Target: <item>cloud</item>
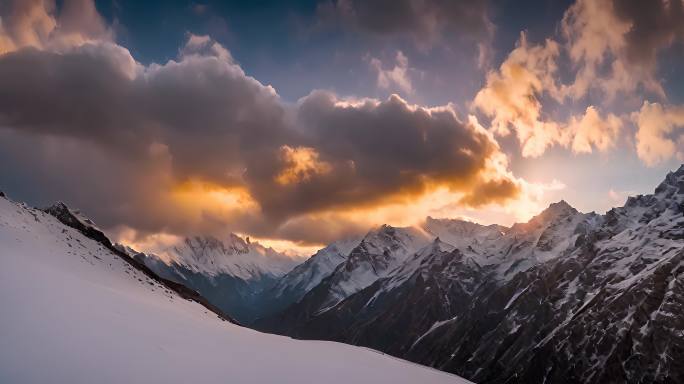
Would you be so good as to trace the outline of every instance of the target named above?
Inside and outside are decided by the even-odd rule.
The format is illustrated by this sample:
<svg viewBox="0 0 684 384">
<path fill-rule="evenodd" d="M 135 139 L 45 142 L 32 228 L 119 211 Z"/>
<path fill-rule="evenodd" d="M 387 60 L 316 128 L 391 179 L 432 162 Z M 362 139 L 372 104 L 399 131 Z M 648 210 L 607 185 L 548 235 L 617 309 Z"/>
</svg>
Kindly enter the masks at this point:
<svg viewBox="0 0 684 384">
<path fill-rule="evenodd" d="M 276 176 L 275 181 L 280 184 L 285 185 L 298 183 L 309 180 L 313 177 L 320 175 L 325 175 L 331 171 L 331 166 L 327 163 L 319 160 L 319 154 L 314 148 L 306 147 L 292 147 L 285 145 L 281 147 L 281 161 L 287 166 Z"/>
<path fill-rule="evenodd" d="M 545 45 L 532 45 L 528 44 L 525 32 L 521 36 L 515 48 L 497 70 L 492 70 L 487 74 L 485 86 L 476 94 L 472 106 L 491 118 L 492 131 L 499 135 L 508 135 L 513 128 L 520 143 L 523 156 L 530 157 L 540 156 L 550 145 L 567 141 L 558 123 L 543 118 L 541 96 L 547 94 L 559 100 L 562 98 L 556 84 L 556 59 L 559 53 L 559 45 L 552 40 L 546 40 Z"/>
<path fill-rule="evenodd" d="M 384 101 L 369 99 L 359 102 L 349 102 L 329 92 L 315 91 L 297 103 L 297 125 L 303 134 L 303 140 L 318 151 L 316 161 L 326 164 L 326 172 L 318 172 L 299 183 L 281 188 L 274 194 L 273 175 L 278 173 L 263 161 L 246 172 L 246 179 L 255 196 L 265 210 L 275 215 L 347 208 L 376 204 L 395 199 L 402 199 L 424 193 L 436 185 L 444 185 L 461 192 L 469 193 L 488 170 L 488 159 L 499 152 L 498 145 L 483 128 L 459 120 L 452 106 L 429 108 L 409 104 L 398 96 L 394 95 Z"/>
<path fill-rule="evenodd" d="M 574 153 L 591 153 L 593 147 L 600 151 L 605 151 L 615 146 L 615 142 L 622 127 L 622 120 L 613 114 L 608 114 L 605 119 L 601 117 L 597 109 L 593 106 L 588 106 L 582 118 L 572 117 L 568 125 L 568 129 L 573 136 L 571 147 Z"/>
<path fill-rule="evenodd" d="M 631 29 L 631 24 L 620 19 L 615 13 L 612 1 L 578 0 L 565 12 L 562 22 L 562 29 L 564 36 L 567 40 L 569 56 L 577 68 L 574 82 L 566 87 L 566 92 L 576 100 L 584 96 L 591 87 L 598 87 L 607 93 L 612 98 L 618 90 L 633 90 L 636 86 L 636 81 L 626 72 L 625 63 L 620 56 L 626 45 L 625 34 Z M 606 74 L 601 71 L 606 61 L 609 65 Z"/>
<path fill-rule="evenodd" d="M 432 107 L 413 105 L 394 95 L 385 100 L 349 100 L 325 91 L 315 91 L 293 104 L 283 102 L 274 89 L 245 74 L 226 49 L 207 36 L 189 35 L 176 60 L 146 66 L 137 62 L 127 49 L 110 41 L 108 35 L 85 39 L 67 47 L 53 44 L 64 9 L 44 8 L 46 14 L 58 22 L 37 44 L 22 43 L 0 57 L 0 156 L 4 164 L 15 164 L 0 171 L 3 180 L 18 180 L 14 186 L 37 200 L 63 198 L 92 215 L 100 225 L 139 240 L 148 235 L 174 236 L 196 233 L 222 234 L 233 231 L 263 238 L 292 240 L 307 243 L 321 242 L 368 228 L 370 213 L 377 220 L 406 216 L 413 201 L 442 188 L 454 199 L 471 206 L 502 203 L 518 196 L 520 181 L 508 171 L 505 159 L 492 135 L 472 120 L 461 121 L 451 105 Z M 92 37 L 93 23 L 76 24 L 69 33 Z M 19 40 L 5 33 L 14 44 Z"/>
<path fill-rule="evenodd" d="M 631 27 L 625 36 L 626 46 L 625 59 L 634 66 L 641 68 L 648 73 L 653 73 L 657 65 L 657 55 L 661 50 L 670 46 L 677 41 L 684 41 L 684 3 L 680 1 L 668 0 L 659 0 L 646 2 L 635 0 L 614 0 L 615 14 L 625 22 L 630 23 Z"/>
<path fill-rule="evenodd" d="M 384 69 L 383 64 L 378 58 L 371 58 L 370 63 L 372 69 L 377 72 L 377 84 L 379 88 L 385 89 L 396 88 L 408 94 L 413 93 L 412 83 L 408 73 L 410 69 L 408 63 L 408 59 L 401 51 L 397 51 L 396 58 L 396 64 L 390 69 Z"/>
<path fill-rule="evenodd" d="M 684 141 L 684 106 L 664 106 L 658 103 L 652 103 L 645 101 L 640 110 L 631 115 L 638 128 L 636 135 L 636 148 L 638 156 L 649 166 L 654 166 L 661 162 L 666 161 L 677 155 L 681 160 L 684 156 L 684 152 L 682 144 Z"/>
<path fill-rule="evenodd" d="M 632 0 L 578 0 L 565 14 L 562 23 L 562 30 L 567 40 L 570 57 L 578 68 L 578 72 L 573 83 L 567 87 L 566 92 L 575 99 L 582 97 L 592 88 L 598 88 L 612 100 L 618 92 L 632 92 L 640 86 L 664 99 L 665 92 L 656 75 L 658 53 L 678 41 L 684 41 L 684 4 L 680 1 L 658 0 L 645 2 Z"/>
<path fill-rule="evenodd" d="M 542 98 L 550 98 L 558 103 L 563 102 L 565 98 L 557 80 L 557 67 L 556 60 L 559 54 L 559 46 L 552 40 L 546 40 L 545 45 L 530 45 L 523 33 L 516 47 L 498 69 L 488 72 L 485 86 L 477 93 L 471 106 L 491 119 L 491 130 L 495 135 L 506 136 L 512 131 L 516 134 L 523 157 L 537 157 L 542 155 L 548 147 L 555 145 L 569 147 L 576 153 L 591 153 L 594 148 L 602 152 L 614 147 L 617 136 L 622 126 L 622 121 L 612 113 L 603 118 L 595 106 L 588 106 L 583 116 L 571 116 L 567 122 L 554 120 L 544 114 Z"/>
<path fill-rule="evenodd" d="M 563 43 L 550 38 L 540 44 L 530 44 L 523 32 L 515 48 L 506 58 L 499 68 L 488 73 L 485 84 L 473 100 L 472 107 L 491 119 L 491 132 L 503 136 L 515 132 L 523 157 L 539 157 L 550 147 L 556 145 L 571 148 L 574 153 L 588 153 L 594 150 L 605 151 L 615 146 L 617 137 L 623 126 L 622 118 L 608 112 L 603 118 L 597 107 L 588 103 L 586 98 L 594 89 L 610 103 L 619 93 L 630 97 L 643 97 L 645 91 L 666 100 L 665 92 L 657 77 L 657 54 L 677 41 L 684 41 L 684 4 L 680 1 L 662 1 L 644 2 L 624 0 L 577 0 L 564 14 L 561 24 Z M 637 149 L 640 157 L 650 164 L 658 161 L 657 157 L 671 157 L 675 152 L 668 147 L 675 142 L 655 133 L 655 128 L 637 132 Z M 573 103 L 582 102 L 587 106 L 584 114 L 560 120 L 553 113 L 567 108 L 569 98 Z M 559 73 L 559 67 L 566 53 L 571 65 L 567 73 Z M 648 146 L 666 150 L 657 156 Z M 563 82 L 562 78 L 570 78 L 569 82 Z"/>
<path fill-rule="evenodd" d="M 338 0 L 329 2 L 323 2 L 318 5 L 319 18 L 325 23 L 337 23 L 347 28 L 353 28 L 359 31 L 379 36 L 406 36 L 412 39 L 419 47 L 427 48 L 444 41 L 446 36 L 458 38 L 466 37 L 481 41 L 489 41 L 493 35 L 494 27 L 488 16 L 488 1 L 432 0 L 374 0 L 370 1 L 354 0 Z"/>
<path fill-rule="evenodd" d="M 65 0 L 58 11 L 54 0 L 9 0 L 0 5 L 0 54 L 9 52 L 25 47 L 63 49 L 95 41 L 111 41 L 113 37 L 113 31 L 107 27 L 104 21 L 97 11 L 92 0 Z"/>
<path fill-rule="evenodd" d="M 188 34 L 188 39 L 186 43 L 180 51 L 180 56 L 184 58 L 192 56 L 213 56 L 227 62 L 234 62 L 233 58 L 229 51 L 220 44 L 212 39 L 207 35 L 202 35 Z"/>
</svg>

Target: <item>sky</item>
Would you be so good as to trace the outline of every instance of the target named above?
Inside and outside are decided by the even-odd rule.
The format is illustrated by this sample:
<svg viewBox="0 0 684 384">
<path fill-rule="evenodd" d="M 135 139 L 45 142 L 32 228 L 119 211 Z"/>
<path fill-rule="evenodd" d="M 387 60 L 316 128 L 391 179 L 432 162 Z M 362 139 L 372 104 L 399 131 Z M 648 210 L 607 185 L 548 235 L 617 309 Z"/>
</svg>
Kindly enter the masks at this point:
<svg viewBox="0 0 684 384">
<path fill-rule="evenodd" d="M 241 234 L 278 249 L 307 254 L 330 241 L 360 234 L 379 224 L 416 225 L 430 215 L 506 225 L 527 220 L 561 198 L 580 210 L 602 212 L 623 204 L 628 195 L 650 193 L 666 174 L 684 161 L 684 4 L 683 0 L 470 1 L 429 0 L 189 1 L 61 0 L 11 0 L 0 2 L 0 190 L 38 207 L 60 200 L 83 211 L 116 240 L 150 251 L 159 250 L 187 236 Z"/>
</svg>

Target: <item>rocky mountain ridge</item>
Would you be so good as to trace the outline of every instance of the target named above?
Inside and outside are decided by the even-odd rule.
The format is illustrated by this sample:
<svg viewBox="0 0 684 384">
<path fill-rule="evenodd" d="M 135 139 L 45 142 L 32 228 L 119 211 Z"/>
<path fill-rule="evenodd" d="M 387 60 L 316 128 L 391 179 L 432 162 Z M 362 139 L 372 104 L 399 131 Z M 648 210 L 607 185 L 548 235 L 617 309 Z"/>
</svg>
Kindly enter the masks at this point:
<svg viewBox="0 0 684 384">
<path fill-rule="evenodd" d="M 624 206 L 610 210 L 604 215 L 579 212 L 563 201 L 554 204 L 528 222 L 514 225 L 510 228 L 481 226 L 445 221 L 439 227 L 433 218 L 426 226 L 441 236 L 405 258 L 395 269 L 331 305 L 324 298 L 334 294 L 333 283 L 349 271 L 341 266 L 300 300 L 281 312 L 256 323 L 257 328 L 301 338 L 326 339 L 366 346 L 464 376 L 476 382 L 491 383 L 581 382 L 586 383 L 666 383 L 684 381 L 684 250 L 684 169 L 669 173 L 653 194 L 629 198 Z M 375 253 L 356 247 L 357 259 L 367 258 Z"/>
</svg>

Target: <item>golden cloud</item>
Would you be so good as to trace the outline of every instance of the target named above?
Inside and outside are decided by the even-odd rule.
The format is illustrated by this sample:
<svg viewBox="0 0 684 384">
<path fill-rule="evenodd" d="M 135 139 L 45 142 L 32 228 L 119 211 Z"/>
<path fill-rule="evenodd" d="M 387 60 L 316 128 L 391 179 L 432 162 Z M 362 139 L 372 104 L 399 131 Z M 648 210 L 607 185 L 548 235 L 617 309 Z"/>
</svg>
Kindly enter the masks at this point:
<svg viewBox="0 0 684 384">
<path fill-rule="evenodd" d="M 281 161 L 285 164 L 285 168 L 276 177 L 276 182 L 282 185 L 287 185 L 306 181 L 317 175 L 323 175 L 329 173 L 332 168 L 330 164 L 319 160 L 319 154 L 314 148 L 308 147 L 292 147 L 285 145 L 280 148 Z"/>
<path fill-rule="evenodd" d="M 649 166 L 653 166 L 663 161 L 670 160 L 674 155 L 684 160 L 684 146 L 680 145 L 684 142 L 684 106 L 664 106 L 658 103 L 652 103 L 645 101 L 640 110 L 631 115 L 638 127 L 636 135 L 636 148 L 638 156 Z"/>
</svg>

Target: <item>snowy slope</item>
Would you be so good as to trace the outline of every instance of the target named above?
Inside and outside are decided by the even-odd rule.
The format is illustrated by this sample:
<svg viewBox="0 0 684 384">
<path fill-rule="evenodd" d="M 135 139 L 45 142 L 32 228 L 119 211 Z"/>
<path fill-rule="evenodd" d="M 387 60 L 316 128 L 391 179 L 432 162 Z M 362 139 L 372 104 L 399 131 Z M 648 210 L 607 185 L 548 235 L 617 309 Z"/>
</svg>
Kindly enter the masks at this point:
<svg viewBox="0 0 684 384">
<path fill-rule="evenodd" d="M 508 228 L 495 224 L 487 226 L 467 221 L 456 219 L 435 219 L 431 217 L 427 217 L 423 226 L 426 231 L 436 237 L 439 237 L 441 241 L 452 245 L 458 248 L 464 248 L 470 246 L 475 246 L 501 238 L 508 229 Z"/>
<path fill-rule="evenodd" d="M 350 238 L 334 242 L 318 251 L 311 257 L 275 282 L 274 286 L 261 292 L 258 299 L 258 304 L 263 310 L 260 317 L 265 317 L 277 312 L 298 301 L 307 293 L 324 279 L 331 275 L 338 266 L 346 261 L 350 253 L 360 242 L 361 238 Z"/>
<path fill-rule="evenodd" d="M 351 238 L 334 242 L 318 251 L 310 258 L 296 267 L 279 281 L 276 287 L 275 295 L 283 295 L 287 289 L 300 288 L 303 292 L 307 292 L 312 288 L 318 284 L 324 278 L 330 275 L 336 267 L 346 260 L 350 253 L 359 243 L 361 239 L 355 238 Z"/>
<path fill-rule="evenodd" d="M 382 277 L 386 276 L 404 263 L 411 255 L 431 241 L 432 237 L 427 233 L 419 228 L 411 227 L 399 228 L 388 225 L 384 225 L 377 229 L 370 231 L 350 253 L 346 260 L 335 268 L 333 272 L 303 298 L 302 302 L 310 301 L 306 305 L 316 313 L 322 312 L 335 305 L 345 298 L 369 286 Z"/>
<path fill-rule="evenodd" d="M 304 383 L 315 382 L 338 383 L 466 383 L 458 377 L 389 357 L 370 350 L 329 342 L 298 341 L 284 337 L 263 334 L 221 320 L 199 304 L 183 299 L 149 278 L 99 243 L 64 225 L 49 214 L 0 198 L 0 341 L 0 383 L 189 383 Z"/>
<path fill-rule="evenodd" d="M 418 227 L 407 227 L 401 228 L 385 225 L 368 232 L 358 244 L 350 252 L 347 258 L 334 269 L 330 275 L 324 278 L 297 301 L 279 313 L 259 319 L 252 325 L 259 329 L 267 330 L 278 333 L 288 333 L 298 338 L 298 332 L 288 332 L 293 328 L 307 328 L 307 322 L 311 316 L 315 316 L 325 312 L 346 298 L 370 286 L 380 279 L 390 274 L 403 264 L 414 253 L 432 241 L 433 236 Z"/>
<path fill-rule="evenodd" d="M 331 276 L 330 283 L 330 300 L 328 304 L 332 304 L 370 285 L 378 279 L 387 275 L 403 264 L 412 254 L 429 243 L 433 239 L 430 235 L 418 228 L 410 227 L 400 228 L 384 225 L 378 229 L 369 232 L 363 239 L 358 246 L 353 249 L 344 264 L 340 265 Z"/>
</svg>

